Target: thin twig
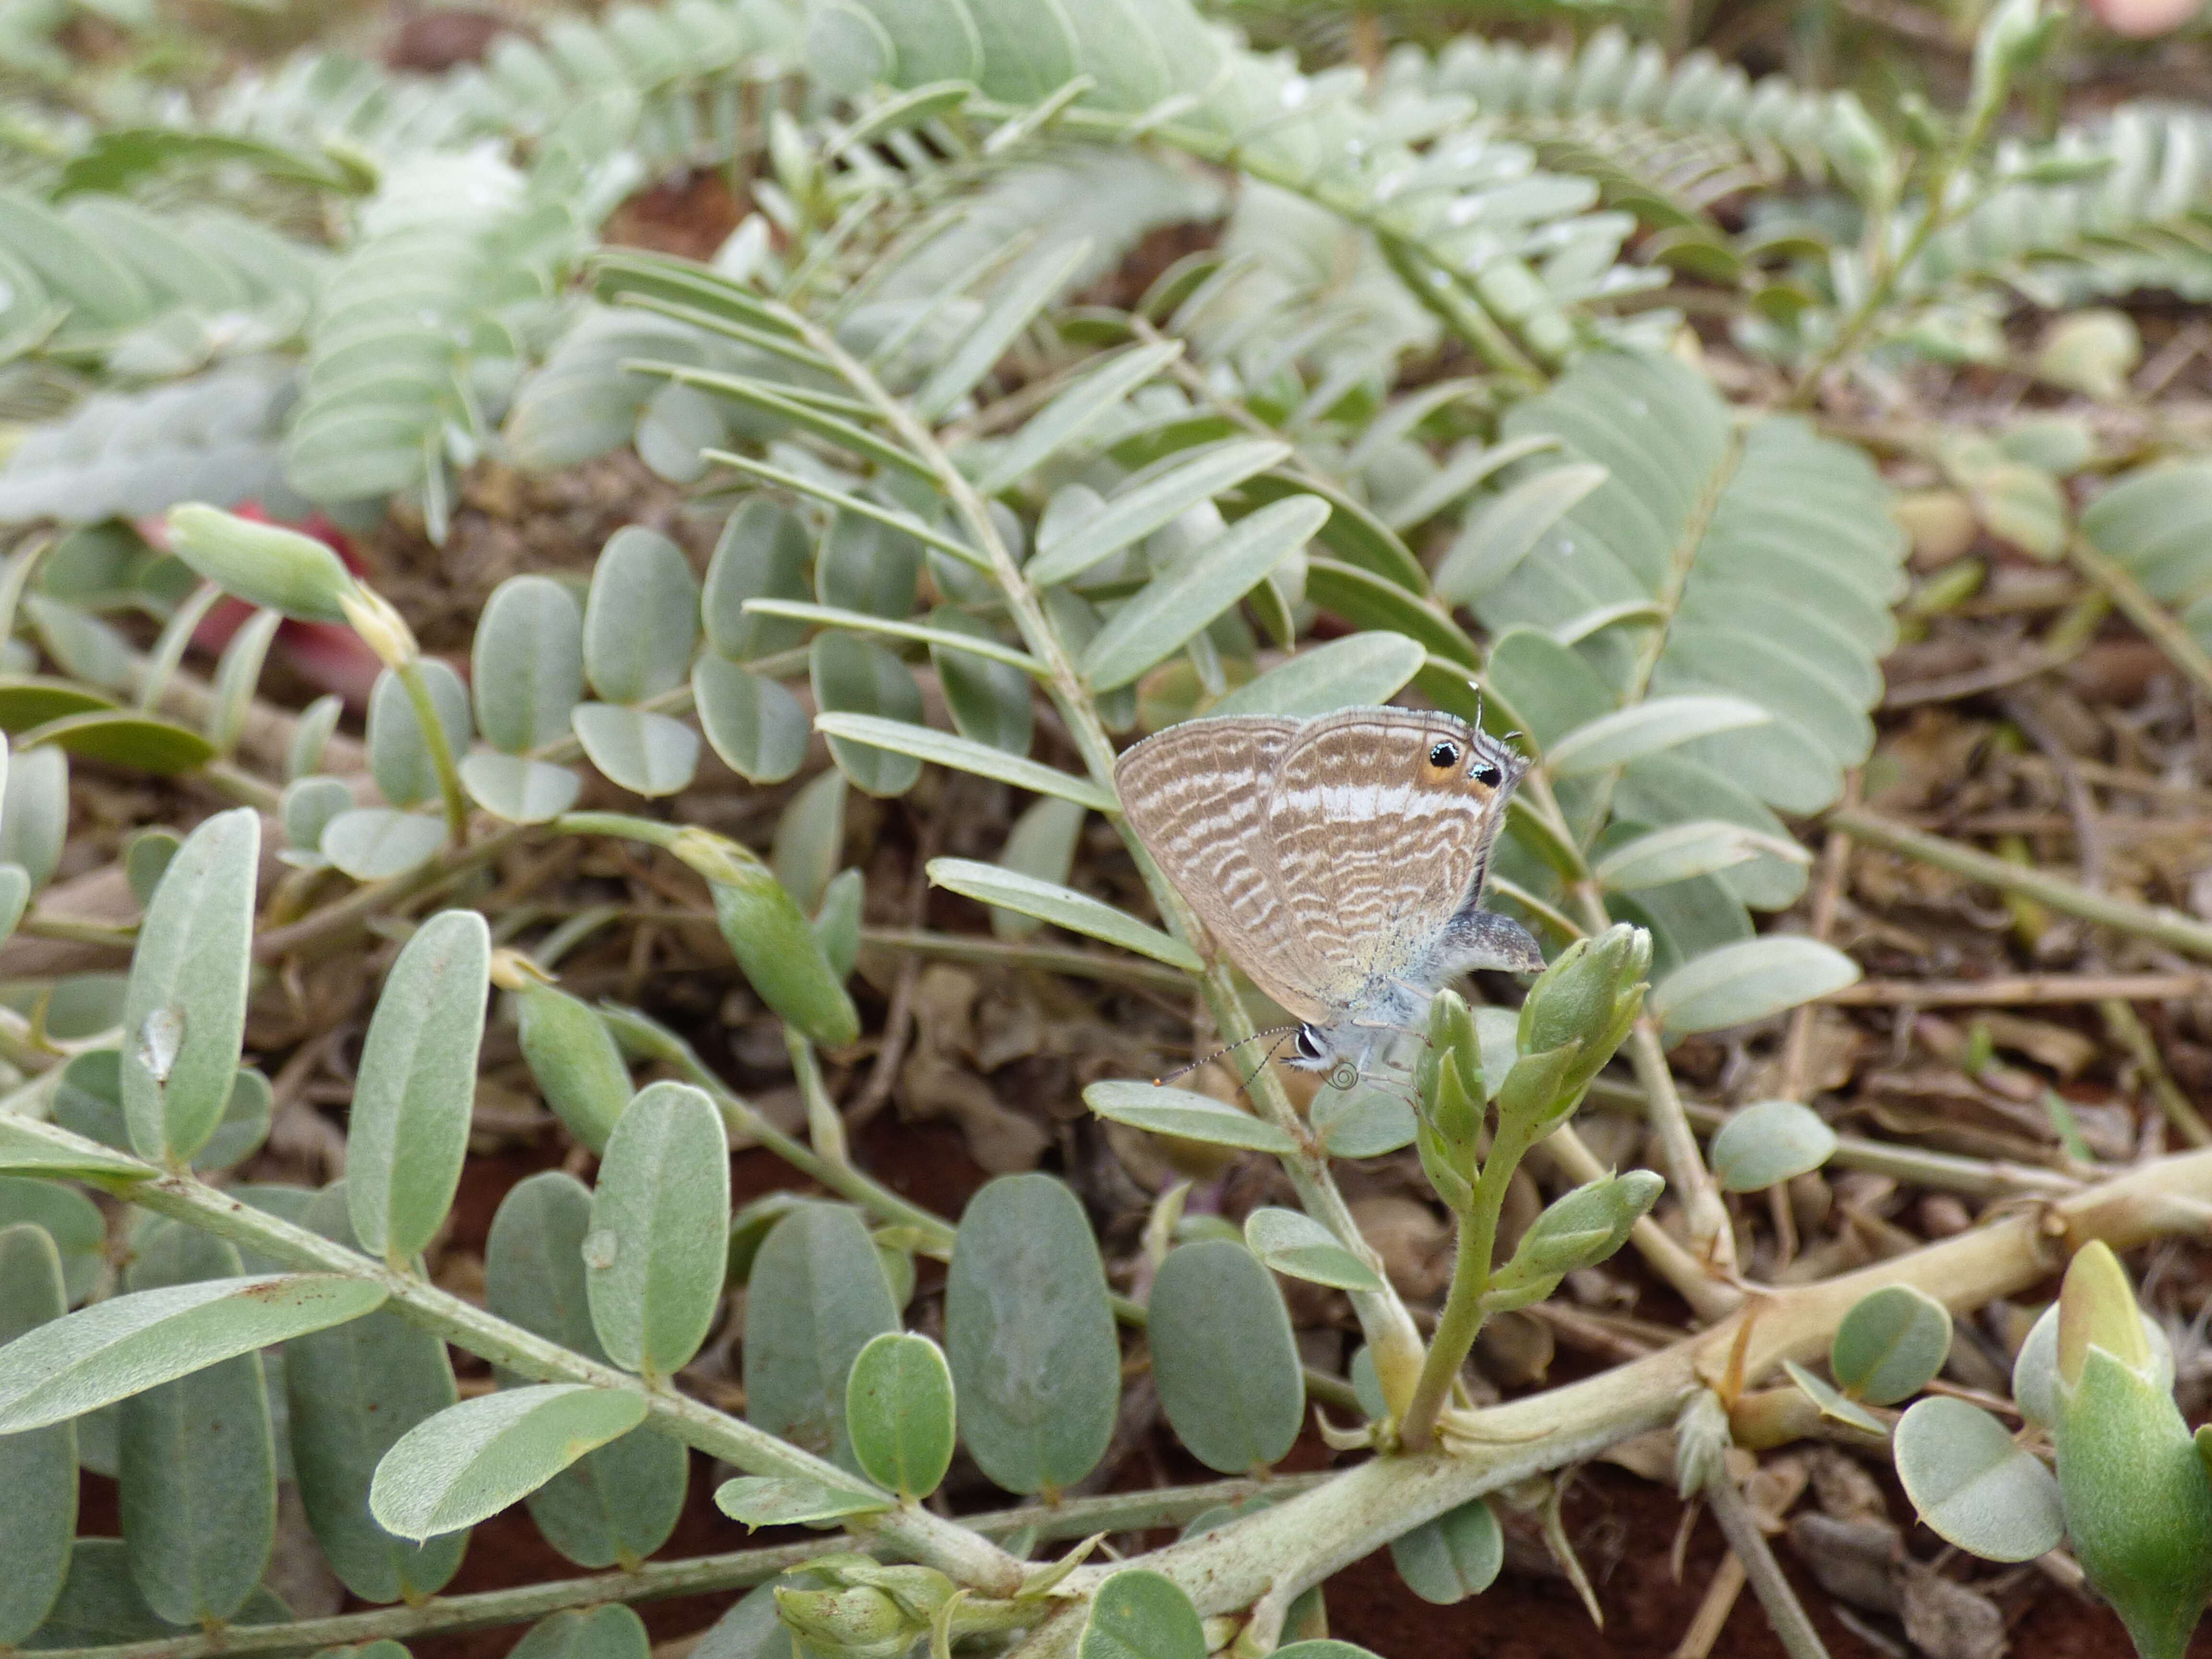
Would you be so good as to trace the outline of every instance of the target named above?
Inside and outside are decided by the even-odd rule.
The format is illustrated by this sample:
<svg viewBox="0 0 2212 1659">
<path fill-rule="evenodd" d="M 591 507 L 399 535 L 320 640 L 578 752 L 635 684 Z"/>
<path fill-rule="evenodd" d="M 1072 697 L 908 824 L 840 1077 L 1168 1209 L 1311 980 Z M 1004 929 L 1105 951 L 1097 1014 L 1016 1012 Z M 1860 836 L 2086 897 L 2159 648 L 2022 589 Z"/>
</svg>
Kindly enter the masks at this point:
<svg viewBox="0 0 2212 1659">
<path fill-rule="evenodd" d="M 2212 960 L 2212 927 L 2182 913 L 2088 892 L 2078 884 L 1903 826 L 1862 809 L 1836 808 L 1826 816 L 1830 827 L 1843 829 L 1860 841 L 2044 904 L 2051 909 L 2164 945 L 2199 958 Z"/>
<path fill-rule="evenodd" d="M 1828 1659 L 1827 1651 L 1776 1559 L 1758 1518 L 1733 1479 L 1724 1474 L 1705 1488 L 1705 1495 L 1714 1516 L 1759 1601 L 1776 1634 L 1790 1659 Z"/>
<path fill-rule="evenodd" d="M 1982 980 L 1919 981 L 1891 979 L 1864 980 L 1819 999 L 1823 1005 L 1842 1006 L 1965 1007 L 2088 1004 L 2115 1000 L 2125 1002 L 2162 1001 L 2201 997 L 2212 993 L 2212 973 L 2176 971 L 2130 974 L 2030 974 L 1995 976 Z"/>
</svg>

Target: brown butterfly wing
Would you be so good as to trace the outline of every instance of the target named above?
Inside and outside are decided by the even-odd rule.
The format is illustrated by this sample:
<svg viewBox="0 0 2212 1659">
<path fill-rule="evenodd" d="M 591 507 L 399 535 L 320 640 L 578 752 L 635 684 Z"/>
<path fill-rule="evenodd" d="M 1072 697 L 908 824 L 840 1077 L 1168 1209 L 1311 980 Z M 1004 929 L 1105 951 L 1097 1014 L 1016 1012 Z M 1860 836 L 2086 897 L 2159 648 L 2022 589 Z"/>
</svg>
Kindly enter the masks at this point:
<svg viewBox="0 0 2212 1659">
<path fill-rule="evenodd" d="M 1312 721 L 1283 756 L 1266 807 L 1267 841 L 1278 886 L 1291 908 L 1291 929 L 1321 961 L 1315 989 L 1334 1007 L 1343 1010 L 1376 981 L 1422 970 L 1449 921 L 1482 880 L 1506 795 L 1519 771 L 1516 757 L 1448 714 L 1397 709 L 1354 709 Z M 1503 787 L 1493 788 L 1468 776 L 1471 743 L 1502 763 Z M 1431 752 L 1444 738 L 1457 745 L 1455 763 L 1440 768 L 1431 763 Z"/>
<path fill-rule="evenodd" d="M 1310 994 L 1316 959 L 1289 927 L 1289 909 L 1275 883 L 1267 850 L 1266 813 L 1270 778 L 1302 728 L 1296 720 L 1263 717 L 1227 717 L 1184 721 L 1131 747 L 1116 763 L 1115 781 L 1126 817 L 1139 839 L 1233 961 L 1270 996 L 1300 1020 L 1321 1019 L 1329 1011 Z"/>
</svg>

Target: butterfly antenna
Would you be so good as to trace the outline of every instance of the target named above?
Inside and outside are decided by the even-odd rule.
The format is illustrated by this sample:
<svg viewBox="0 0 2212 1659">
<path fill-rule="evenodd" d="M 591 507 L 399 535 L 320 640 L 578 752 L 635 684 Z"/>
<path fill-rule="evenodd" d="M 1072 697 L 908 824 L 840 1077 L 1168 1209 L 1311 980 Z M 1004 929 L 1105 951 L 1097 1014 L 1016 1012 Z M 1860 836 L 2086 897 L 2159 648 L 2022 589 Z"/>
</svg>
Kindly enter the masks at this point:
<svg viewBox="0 0 2212 1659">
<path fill-rule="evenodd" d="M 1265 1029 L 1190 1062 L 1175 1071 L 1153 1079 L 1153 1086 L 1162 1086 L 1218 1060 L 1252 1042 L 1267 1037 L 1296 1032 L 1298 1028 L 1295 1024 Z M 1269 1058 L 1273 1056 L 1271 1049 Z"/>
<path fill-rule="evenodd" d="M 1275 1028 L 1267 1032 L 1258 1033 L 1255 1036 L 1275 1035 L 1278 1039 L 1269 1048 L 1258 1065 L 1240 1083 L 1240 1091 L 1249 1092 L 1251 1085 L 1274 1059 L 1284 1044 L 1299 1029 L 1294 1026 Z"/>
</svg>

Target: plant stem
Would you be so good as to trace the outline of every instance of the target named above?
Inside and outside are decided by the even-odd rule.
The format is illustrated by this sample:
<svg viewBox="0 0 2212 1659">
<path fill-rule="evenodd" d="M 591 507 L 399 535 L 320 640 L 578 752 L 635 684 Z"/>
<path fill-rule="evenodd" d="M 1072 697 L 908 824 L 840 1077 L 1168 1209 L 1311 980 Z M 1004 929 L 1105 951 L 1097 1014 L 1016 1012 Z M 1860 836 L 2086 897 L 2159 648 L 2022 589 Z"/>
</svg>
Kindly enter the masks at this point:
<svg viewBox="0 0 2212 1659">
<path fill-rule="evenodd" d="M 1724 1472 L 1705 1488 L 1705 1495 L 1715 1517 L 1790 1659 L 1830 1659 L 1802 1605 L 1784 1573 L 1758 1521 L 1734 1479 Z"/>
<path fill-rule="evenodd" d="M 1182 970 L 1127 954 L 1000 939 L 981 934 L 949 934 L 915 929 L 863 927 L 860 936 L 863 945 L 996 965 L 1024 967 L 1077 977 L 1122 981 L 1176 994 L 1188 992 L 1190 976 Z"/>
<path fill-rule="evenodd" d="M 2069 538 L 2066 559 L 2161 650 L 2167 659 L 2207 696 L 2212 697 L 2212 657 L 2179 621 L 2152 597 L 2130 570 L 2077 534 Z"/>
<path fill-rule="evenodd" d="M 1824 1348 L 1844 1316 L 1863 1296 L 1889 1284 L 1907 1284 L 1929 1291 L 1956 1310 L 1970 1310 L 2047 1279 L 2066 1249 L 2100 1237 L 2120 1249 L 2166 1232 L 2202 1231 L 2204 1200 L 2212 1196 L 2212 1151 L 2172 1156 L 2033 1211 L 2012 1211 L 1974 1230 L 1820 1284 L 1775 1289 L 1708 1331 L 1595 1376 L 1490 1408 L 1481 1415 L 1486 1438 L 1452 1455 L 1410 1453 L 1355 1466 L 1316 1490 L 1214 1532 L 1139 1559 L 1184 1587 L 1206 1616 L 1237 1612 L 1268 1592 L 1297 1594 L 1436 1515 L 1532 1475 L 1583 1460 L 1620 1439 L 1671 1423 L 1688 1397 L 1724 1372 L 1740 1340 L 1745 1384 L 1756 1384 L 1787 1358 L 1807 1359 Z M 1027 1638 L 1011 1659 L 1073 1659 L 1085 1614 L 1079 1603 Z M 1070 1577 L 1073 1589 L 1093 1589 L 1107 1570 L 1085 1567 Z"/>
<path fill-rule="evenodd" d="M 578 1382 L 636 1395 L 646 1402 L 651 1422 L 662 1431 L 753 1474 L 793 1477 L 853 1487 L 854 1476 L 761 1430 L 683 1395 L 582 1356 L 501 1319 L 447 1292 L 252 1206 L 185 1174 L 152 1171 L 148 1180 L 114 1184 L 131 1203 L 210 1231 L 292 1267 L 370 1280 L 386 1291 L 386 1310 L 453 1344 L 532 1381 Z M 886 1514 L 874 1525 L 890 1545 L 992 1595 L 1011 1595 L 1021 1575 L 1021 1564 L 967 1529 L 915 1505 Z M 117 1154 L 49 1122 L 23 1122 L 15 1133 L 46 1139 L 71 1153 L 112 1164 Z"/>
<path fill-rule="evenodd" d="M 1489 1288 L 1499 1218 L 1510 1181 L 1533 1140 L 1525 1115 L 1501 1115 L 1496 1133 L 1479 1175 L 1469 1208 L 1459 1219 L 1456 1254 L 1446 1300 L 1431 1337 L 1425 1359 L 1399 1431 L 1403 1445 L 1425 1449 L 1434 1442 L 1437 1419 L 1484 1322 L 1483 1299 Z"/>
<path fill-rule="evenodd" d="M 877 409 L 891 434 L 931 469 L 939 490 L 957 514 L 972 545 L 983 553 L 1026 649 L 1045 668 L 1047 690 L 1095 783 L 1111 792 L 1116 753 L 1083 679 L 1005 542 L 981 495 L 904 402 L 892 396 L 833 336 L 795 312 L 785 311 L 780 318 L 831 362 L 848 385 Z M 1381 1260 L 1364 1242 L 1330 1173 L 1327 1158 L 1273 1075 L 1263 1068 L 1247 1085 L 1262 1115 L 1292 1135 L 1301 1150 L 1282 1160 L 1304 1208 L 1377 1273 L 1382 1289 L 1351 1294 L 1386 1395 L 1397 1410 L 1408 1397 L 1421 1361 L 1422 1344 L 1409 1314 L 1382 1271 Z M 1116 814 L 1117 826 L 1164 920 L 1187 942 L 1204 939 L 1201 925 Z M 1225 962 L 1211 956 L 1200 984 L 1217 1026 L 1226 1042 L 1249 1038 L 1255 1031 Z"/>
<path fill-rule="evenodd" d="M 2201 959 L 2212 960 L 2212 927 L 2167 908 L 2154 907 L 2089 891 L 2080 884 L 1881 817 L 1856 807 L 1832 809 L 1826 822 L 1863 842 L 1894 852 L 2008 893 L 2029 898 L 2056 911 L 2161 944 Z"/>
<path fill-rule="evenodd" d="M 865 1547 L 866 1540 L 834 1535 L 818 1540 L 645 1565 L 636 1569 L 390 1606 L 324 1618 L 263 1626 L 231 1625 L 217 1631 L 104 1646 L 52 1650 L 52 1659 L 219 1659 L 219 1656 L 273 1651 L 309 1652 L 332 1646 L 448 1633 L 520 1623 L 566 1609 L 750 1588 L 826 1554 Z M 1024 1505 L 962 1519 L 961 1524 L 988 1538 L 1028 1531 L 1047 1540 L 1178 1524 L 1206 1510 L 1261 1496 L 1285 1497 L 1309 1490 L 1328 1477 L 1310 1474 L 1271 1480 L 1236 1480 Z"/>
<path fill-rule="evenodd" d="M 1948 200 L 1954 178 L 1983 146 L 2004 101 L 2001 97 L 1988 100 L 1933 172 L 1924 190 L 1924 204 L 1902 248 L 1893 257 L 1887 252 L 1891 207 L 1887 202 L 1877 200 L 1869 211 L 1871 277 L 1858 303 L 1802 374 L 1785 406 L 1794 409 L 1808 409 L 1816 398 L 1822 378 L 1856 346 L 1894 293 L 1897 284 L 1934 235 L 1952 220 L 1954 210 Z"/>
<path fill-rule="evenodd" d="M 409 700 L 435 773 L 449 836 L 456 847 L 466 844 L 469 808 L 451 744 L 422 670 L 420 657 L 408 657 L 393 668 Z"/>
</svg>

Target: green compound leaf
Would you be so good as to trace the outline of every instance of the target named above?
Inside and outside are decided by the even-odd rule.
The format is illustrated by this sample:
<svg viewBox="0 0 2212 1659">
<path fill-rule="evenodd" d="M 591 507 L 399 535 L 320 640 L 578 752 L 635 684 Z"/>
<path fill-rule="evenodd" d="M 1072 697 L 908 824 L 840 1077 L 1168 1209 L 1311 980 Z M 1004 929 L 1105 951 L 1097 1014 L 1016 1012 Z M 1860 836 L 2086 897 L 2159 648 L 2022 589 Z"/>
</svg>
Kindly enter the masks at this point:
<svg viewBox="0 0 2212 1659">
<path fill-rule="evenodd" d="M 1941 1302 L 1913 1286 L 1899 1284 L 1883 1287 L 1861 1298 L 1844 1316 L 1831 1344 L 1831 1370 L 1838 1385 L 1850 1395 L 1878 1406 L 1892 1405 L 1917 1392 L 1940 1370 L 1949 1352 L 1953 1332 L 1950 1313 Z"/>
<path fill-rule="evenodd" d="M 950 1466 L 955 1445 L 956 1405 L 951 1373 L 942 1351 L 926 1336 L 887 1332 L 872 1340 L 854 1360 L 847 1385 L 845 1424 L 855 1459 L 870 1479 L 908 1498 L 926 1497 L 941 1483 Z"/>
<path fill-rule="evenodd" d="M 580 1000 L 551 986 L 530 982 L 514 994 L 519 1014 L 518 1036 L 526 1062 L 545 1101 L 569 1132 L 595 1154 L 604 1152 L 607 1138 L 635 1092 L 629 1071 L 616 1041 L 599 1013 Z"/>
<path fill-rule="evenodd" d="M 1153 1133 L 1288 1156 L 1297 1152 L 1297 1141 L 1281 1127 L 1210 1097 L 1161 1085 L 1110 1079 L 1089 1085 L 1085 1091 L 1085 1103 L 1101 1116 Z"/>
<path fill-rule="evenodd" d="M 1801 865 L 1809 864 L 1809 856 L 1796 842 L 1763 833 L 1731 822 L 1706 819 L 1678 823 L 1634 838 L 1610 851 L 1593 868 L 1593 873 L 1609 890 L 1631 891 L 1661 886 L 1734 868 L 1765 856 Z"/>
<path fill-rule="evenodd" d="M 747 1419 L 756 1426 L 859 1473 L 863 1466 L 857 1462 L 845 1416 L 851 1368 L 872 1340 L 898 1329 L 898 1316 L 872 1241 L 857 1213 L 844 1206 L 805 1202 L 774 1224 L 751 1261 L 746 1302 L 743 1367 Z"/>
<path fill-rule="evenodd" d="M 1287 1276 L 1351 1291 L 1376 1291 L 1384 1288 L 1380 1275 L 1345 1245 L 1322 1224 L 1299 1212 L 1277 1207 L 1262 1207 L 1251 1212 L 1243 1227 L 1247 1247 L 1266 1266 Z"/>
<path fill-rule="evenodd" d="M 1998 1419 L 1964 1401 L 1940 1395 L 1918 1401 L 1905 1413 L 1895 1428 L 1893 1447 L 1899 1479 L 1922 1521 L 1946 1540 L 1985 1559 L 2025 1562 L 2059 1547 L 2065 1534 L 2058 1481 L 2041 1462 L 2015 1442 Z"/>
<path fill-rule="evenodd" d="M 1129 1568 L 1112 1574 L 1098 1588 L 1078 1649 L 1081 1659 L 1206 1659 L 1206 1650 L 1201 1620 L 1188 1596 L 1168 1577 L 1148 1569 Z"/>
<path fill-rule="evenodd" d="M 726 1515 L 750 1528 L 830 1521 L 858 1514 L 879 1513 L 894 1506 L 881 1495 L 837 1487 L 799 1477 L 743 1477 L 725 1482 L 714 1493 L 715 1504 Z"/>
<path fill-rule="evenodd" d="M 1200 1461 L 1224 1474 L 1248 1473 L 1280 1460 L 1296 1440 L 1305 1412 L 1303 1375 L 1287 1310 L 1271 1273 L 1239 1243 L 1218 1239 L 1185 1244 L 1170 1251 L 1158 1270 L 1148 1304 L 1148 1333 L 1160 1403 L 1176 1434 Z"/>
<path fill-rule="evenodd" d="M 1776 1099 L 1755 1102 L 1735 1110 L 1712 1139 L 1710 1158 L 1713 1174 L 1725 1190 L 1741 1192 L 1760 1190 L 1820 1167 L 1834 1152 L 1838 1140 L 1833 1129 L 1808 1107 L 1796 1102 Z"/>
<path fill-rule="evenodd" d="M 0 1229 L 25 1225 L 37 1228 L 56 1253 L 69 1304 L 82 1301 L 94 1288 L 106 1258 L 106 1224 L 98 1206 L 80 1191 L 48 1181 L 0 1176 Z M 0 1337 L 3 1342 L 30 1327 L 26 1323 Z M 0 1305 L 6 1304 L 6 1280 L 0 1278 Z"/>
<path fill-rule="evenodd" d="M 712 1323 L 723 1287 L 730 1210 L 727 1140 L 720 1115 L 703 1091 L 687 1085 L 660 1081 L 641 1091 L 619 1119 L 607 1143 L 584 1248 L 591 1315 L 600 1340 L 613 1362 L 653 1379 L 670 1377 L 696 1354 Z"/>
<path fill-rule="evenodd" d="M 248 807 L 216 814 L 194 830 L 177 853 L 140 928 L 124 1007 L 122 1094 L 133 1148 L 149 1160 L 185 1161 L 213 1136 L 231 1095 L 242 1044 L 260 835 L 258 815 Z"/>
<path fill-rule="evenodd" d="M 452 1204 L 465 1158 L 489 991 L 491 945 L 488 924 L 475 910 L 448 910 L 431 917 L 410 938 L 387 976 L 362 1046 L 349 1127 L 346 1188 L 353 1228 L 362 1249 L 396 1264 L 405 1262 L 428 1246 Z"/>
<path fill-rule="evenodd" d="M 386 1292 L 375 1284 L 337 1274 L 291 1274 L 208 1280 L 115 1297 L 32 1330 L 0 1351 L 0 1435 L 70 1419 L 220 1361 L 362 1316 L 382 1305 Z"/>
<path fill-rule="evenodd" d="M 1048 1176 L 1031 1174 L 994 1179 L 971 1200 L 958 1228 L 945 1292 L 946 1352 L 957 1390 L 960 1434 L 985 1474 L 1001 1486 L 1024 1495 L 1068 1487 L 1091 1472 L 1109 1444 L 1120 1395 L 1119 1348 L 1098 1249 L 1081 1205 L 1065 1186 Z"/>
<path fill-rule="evenodd" d="M 1495 1579 L 1503 1565 L 1503 1534 L 1488 1502 L 1479 1498 L 1420 1525 L 1391 1542 L 1391 1556 L 1402 1580 L 1419 1597 L 1436 1605 L 1449 1605 L 1484 1591 Z"/>
<path fill-rule="evenodd" d="M 1100 361 L 1025 422 L 1012 440 L 993 453 L 977 485 L 985 494 L 996 494 L 1085 434 L 1110 410 L 1180 356 L 1183 349 L 1180 340 L 1137 347 Z"/>
<path fill-rule="evenodd" d="M 379 1463 L 368 1498 L 371 1512 L 380 1525 L 402 1538 L 425 1540 L 475 1524 L 528 1495 L 586 1454 L 639 1426 L 648 1413 L 646 1401 L 634 1392 L 562 1382 L 514 1389 L 463 1401 L 416 1425 L 398 1442 Z"/>
<path fill-rule="evenodd" d="M 941 858 L 931 860 L 927 871 L 933 884 L 991 905 L 1011 910 L 1109 943 L 1194 974 L 1203 972 L 1205 963 L 1188 945 L 1121 911 L 1071 889 L 994 866 L 968 860 Z"/>
</svg>

